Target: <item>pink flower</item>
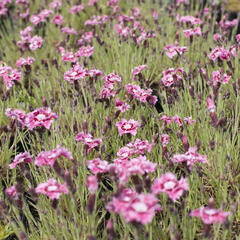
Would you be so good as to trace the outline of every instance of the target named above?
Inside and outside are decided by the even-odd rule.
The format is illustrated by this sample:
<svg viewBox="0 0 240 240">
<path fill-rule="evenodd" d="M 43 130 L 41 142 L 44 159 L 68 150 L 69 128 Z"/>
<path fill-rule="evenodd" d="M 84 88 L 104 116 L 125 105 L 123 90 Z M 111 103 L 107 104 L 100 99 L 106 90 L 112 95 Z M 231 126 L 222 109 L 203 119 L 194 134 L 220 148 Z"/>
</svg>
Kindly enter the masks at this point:
<svg viewBox="0 0 240 240">
<path fill-rule="evenodd" d="M 64 27 L 60 29 L 62 30 L 61 31 L 64 33 L 69 34 L 78 35 L 78 33 L 74 28 Z"/>
<path fill-rule="evenodd" d="M 216 106 L 214 102 L 209 95 L 207 98 L 207 107 L 208 111 L 213 112 L 217 111 L 216 110 Z"/>
<path fill-rule="evenodd" d="M 33 50 L 31 51 L 38 49 L 36 48 L 41 48 L 42 44 L 42 40 L 43 41 L 41 37 L 37 36 L 35 36 L 30 39 L 30 43 L 29 46 L 30 50 Z"/>
<path fill-rule="evenodd" d="M 93 36 L 93 32 L 86 32 L 82 34 L 80 39 L 78 40 L 78 44 L 91 43 L 92 41 Z"/>
<path fill-rule="evenodd" d="M 87 181 L 86 183 L 87 187 L 91 194 L 93 194 L 97 191 L 98 187 L 98 180 L 96 176 L 95 175 L 91 175 L 87 177 Z"/>
<path fill-rule="evenodd" d="M 167 124 L 170 125 L 172 121 L 172 118 L 173 117 L 164 115 L 158 119 L 161 121 L 162 120 L 163 121 Z"/>
<path fill-rule="evenodd" d="M 73 63 L 75 63 L 77 60 L 75 56 L 72 52 L 65 52 L 67 53 L 63 53 L 62 57 L 62 61 L 65 62 L 69 61 Z"/>
<path fill-rule="evenodd" d="M 113 88 L 113 84 L 109 84 L 108 86 L 104 86 L 101 91 L 100 94 L 100 99 L 106 99 L 112 97 L 114 97 L 116 93 L 112 90 Z"/>
<path fill-rule="evenodd" d="M 98 0 L 89 0 L 88 5 L 88 6 L 92 6 L 98 2 Z"/>
<path fill-rule="evenodd" d="M 147 69 L 147 65 L 141 65 L 139 66 L 134 68 L 132 72 L 133 78 L 133 80 L 136 80 L 136 76 L 141 73 L 141 71 L 145 69 L 146 67 Z"/>
<path fill-rule="evenodd" d="M 110 0 L 107 2 L 107 6 L 114 6 L 118 5 L 119 1 L 120 0 Z"/>
<path fill-rule="evenodd" d="M 136 221 L 144 225 L 151 222 L 154 216 L 156 211 L 160 211 L 161 209 L 160 205 L 158 205 L 158 200 L 154 195 L 147 193 L 149 194 L 138 194 L 132 190 L 130 189 L 125 189 L 118 198 L 114 197 L 113 198 L 111 202 L 107 205 L 107 209 L 114 212 L 122 215 L 126 221 L 127 222 L 131 222 Z"/>
<path fill-rule="evenodd" d="M 145 151 L 150 152 L 151 152 L 152 148 L 154 145 L 154 143 L 148 144 L 150 143 L 146 140 L 143 140 L 137 139 L 133 142 L 129 142 L 131 143 L 127 144 L 127 147 L 134 149 L 136 152 L 137 153 L 142 154 L 140 155 L 144 155 L 145 153 Z"/>
<path fill-rule="evenodd" d="M 92 46 L 82 46 L 75 54 L 75 56 L 80 58 L 83 57 L 89 57 L 93 54 L 94 50 L 94 47 Z"/>
<path fill-rule="evenodd" d="M 158 12 L 156 10 L 152 10 L 152 16 L 154 20 L 157 20 L 158 18 Z"/>
<path fill-rule="evenodd" d="M 51 2 L 49 6 L 51 6 L 49 7 L 54 9 L 58 7 L 61 7 L 62 5 L 61 1 L 57 0 L 53 0 L 55 1 Z"/>
<path fill-rule="evenodd" d="M 199 208 L 195 210 L 191 211 L 190 216 L 195 217 L 200 217 L 202 220 L 204 224 L 212 224 L 217 222 L 222 223 L 223 223 L 227 216 L 228 216 L 232 213 L 228 212 L 225 212 L 220 209 L 216 209 L 202 206 L 202 207 Z"/>
<path fill-rule="evenodd" d="M 83 132 L 79 132 L 81 133 L 78 133 L 75 139 L 78 142 L 83 142 L 87 147 L 88 145 L 88 154 L 90 150 L 96 147 L 102 143 L 102 139 L 94 139 L 92 135 L 90 134 L 86 134 Z"/>
<path fill-rule="evenodd" d="M 21 123 L 24 128 L 25 124 L 25 120 L 27 116 L 27 113 L 26 115 L 25 111 L 19 109 L 13 108 L 15 109 L 7 108 L 5 112 L 5 113 L 7 116 L 12 118 L 15 119 Z"/>
<path fill-rule="evenodd" d="M 128 147 L 122 147 L 122 149 L 121 147 L 117 153 L 117 156 L 122 160 L 129 160 L 130 157 L 136 153 L 136 150 L 133 149 Z"/>
<path fill-rule="evenodd" d="M 213 85 L 215 85 L 219 82 L 225 84 L 227 84 L 231 78 L 231 76 L 226 74 L 222 74 L 222 69 L 219 71 L 214 71 L 212 72 L 213 80 Z"/>
<path fill-rule="evenodd" d="M 90 19 L 89 19 L 86 21 L 85 21 L 84 25 L 87 26 L 94 26 L 104 24 L 107 22 L 108 18 L 108 16 L 106 15 L 102 15 L 104 16 L 94 16 Z"/>
<path fill-rule="evenodd" d="M 150 95 L 152 94 L 152 89 L 148 88 L 150 89 L 145 90 L 140 88 L 140 86 L 132 84 L 127 84 L 125 87 L 125 88 L 129 94 L 133 96 L 133 98 L 139 100 L 141 102 L 149 102 L 153 105 L 156 104 L 157 100 L 157 98 L 158 97 Z"/>
<path fill-rule="evenodd" d="M 64 19 L 62 15 L 55 15 L 53 19 L 52 18 L 52 22 L 56 25 L 60 26 L 64 23 Z"/>
<path fill-rule="evenodd" d="M 24 65 L 29 65 L 30 66 L 35 60 L 35 59 L 31 57 L 27 57 L 27 59 L 22 58 L 18 59 L 16 63 L 17 67 L 20 67 Z"/>
<path fill-rule="evenodd" d="M 152 191 L 154 194 L 165 193 L 167 194 L 170 199 L 174 202 L 180 198 L 184 192 L 184 191 L 188 191 L 189 189 L 188 183 L 186 179 L 182 178 L 178 181 L 175 175 L 169 172 L 160 176 L 160 178 L 155 179 L 155 180 L 152 187 Z"/>
<path fill-rule="evenodd" d="M 25 153 L 21 153 L 16 156 L 13 162 L 13 163 L 10 164 L 9 167 L 11 169 L 15 168 L 17 164 L 24 163 L 32 163 L 32 156 L 27 152 L 23 152 Z"/>
<path fill-rule="evenodd" d="M 206 155 L 201 155 L 196 152 L 197 151 L 197 147 L 190 147 L 188 151 L 186 153 L 182 154 L 175 154 L 171 160 L 173 162 L 178 163 L 182 162 L 186 162 L 190 170 L 192 170 L 193 166 L 196 162 L 200 162 L 204 164 L 208 163 L 207 162 L 207 158 Z"/>
<path fill-rule="evenodd" d="M 39 17 L 40 16 L 44 18 L 49 18 L 52 13 L 53 15 L 53 10 L 43 9 L 45 10 L 43 10 L 39 13 Z"/>
<path fill-rule="evenodd" d="M 112 84 L 110 83 L 114 84 L 116 82 L 121 82 L 122 80 L 121 76 L 116 75 L 114 71 L 113 73 L 111 73 L 103 77 L 102 80 L 106 81 L 105 82 L 105 84 Z"/>
<path fill-rule="evenodd" d="M 94 175 L 98 174 L 99 173 L 104 173 L 109 171 L 110 167 L 110 166 L 107 161 L 102 160 L 99 158 L 95 158 L 97 159 L 89 160 L 87 161 L 87 165 L 88 167 Z"/>
<path fill-rule="evenodd" d="M 127 111 L 130 107 L 131 106 L 126 103 L 123 103 L 125 102 L 118 100 L 120 99 L 115 99 L 115 108 L 121 111 L 122 112 L 123 112 Z"/>
<path fill-rule="evenodd" d="M 237 34 L 236 36 L 236 40 L 239 44 L 240 42 L 240 34 Z"/>
<path fill-rule="evenodd" d="M 216 61 L 219 57 L 222 61 L 223 60 L 229 61 L 231 56 L 231 53 L 227 50 L 222 47 L 217 46 L 208 56 L 211 60 Z"/>
<path fill-rule="evenodd" d="M 218 42 L 217 41 L 221 39 L 222 36 L 220 34 L 216 33 L 216 35 L 215 33 L 213 37 L 214 41 Z"/>
<path fill-rule="evenodd" d="M 42 194 L 46 195 L 51 199 L 59 199 L 61 194 L 64 193 L 64 194 L 68 194 L 68 191 L 66 183 L 62 184 L 58 183 L 56 180 L 51 178 L 47 182 L 41 183 L 35 188 L 36 193 L 38 194 Z"/>
<path fill-rule="evenodd" d="M 184 122 L 190 125 L 194 125 L 192 124 L 196 123 L 196 120 L 193 120 L 192 117 L 184 117 Z"/>
<path fill-rule="evenodd" d="M 6 86 L 7 91 L 11 89 L 10 88 L 14 86 L 14 81 L 20 81 L 21 79 L 22 73 L 19 71 L 15 69 L 10 68 L 12 67 L 2 66 L 4 67 L 0 67 L 0 77 L 3 77 L 3 80 Z"/>
<path fill-rule="evenodd" d="M 80 4 L 82 5 L 76 5 L 70 8 L 69 12 L 72 14 L 74 14 L 78 13 L 83 10 L 85 9 L 85 4 Z"/>
<path fill-rule="evenodd" d="M 168 134 L 162 134 L 161 137 L 161 142 L 163 146 L 167 146 L 169 142 L 170 138 Z"/>
<path fill-rule="evenodd" d="M 136 198 L 137 194 L 133 189 L 129 189 L 125 188 L 118 197 L 113 197 L 111 202 L 108 203 L 106 207 L 107 209 L 108 210 L 114 212 L 118 214 L 122 214 L 128 207 L 135 198 Z"/>
<path fill-rule="evenodd" d="M 176 19 L 178 22 L 187 23 L 191 23 L 193 25 L 197 24 L 201 24 L 202 22 L 201 20 L 192 16 L 181 16 L 178 14 L 177 13 Z"/>
<path fill-rule="evenodd" d="M 185 51 L 186 52 L 187 52 L 187 48 L 185 47 L 181 47 L 177 45 L 170 44 L 165 47 L 164 48 L 166 51 L 167 49 L 166 54 L 171 60 L 175 55 L 183 55 Z"/>
<path fill-rule="evenodd" d="M 16 4 L 22 4 L 28 6 L 29 5 L 29 1 L 27 0 L 16 0 Z"/>
<path fill-rule="evenodd" d="M 144 175 L 145 173 L 154 172 L 156 169 L 157 164 L 149 161 L 150 160 L 147 160 L 146 156 L 139 155 L 141 156 L 132 159 L 128 162 L 126 164 L 126 168 L 130 175 L 139 174 Z"/>
<path fill-rule="evenodd" d="M 198 28 L 190 29 L 183 30 L 183 32 L 185 36 L 185 37 L 189 38 L 187 37 L 196 36 L 201 36 L 202 34 L 201 28 L 200 27 L 196 27 Z"/>
<path fill-rule="evenodd" d="M 64 73 L 64 80 L 66 81 L 70 81 L 68 82 L 72 83 L 76 80 L 82 79 L 87 76 L 88 76 L 88 69 L 84 68 L 83 67 L 83 66 L 78 63 L 75 66 L 68 71 Z"/>
<path fill-rule="evenodd" d="M 35 26 L 42 22 L 45 22 L 45 18 L 43 16 L 39 14 L 40 15 L 32 15 L 30 18 L 30 22 L 34 24 Z"/>
<path fill-rule="evenodd" d="M 89 71 L 89 76 L 92 77 L 102 76 L 102 71 L 97 69 L 93 69 Z"/>
<path fill-rule="evenodd" d="M 172 118 L 174 122 L 178 124 L 178 126 L 182 126 L 183 125 L 182 122 L 181 118 L 177 115 L 176 115 Z"/>
<path fill-rule="evenodd" d="M 116 24 L 115 27 L 116 30 L 119 35 L 125 37 L 125 38 L 131 34 L 132 30 L 131 31 L 130 27 L 126 26 L 128 27 L 124 27 L 124 25 L 122 24 Z"/>
<path fill-rule="evenodd" d="M 25 125 L 31 130 L 32 130 L 36 127 L 40 126 L 44 126 L 45 128 L 50 129 L 52 123 L 54 119 L 58 119 L 56 118 L 58 117 L 56 113 L 52 113 L 50 108 L 38 108 L 32 112 L 28 113 L 26 118 L 25 121 Z"/>
<path fill-rule="evenodd" d="M 16 199 L 14 200 L 18 199 L 19 193 L 17 191 L 16 185 L 12 186 L 6 189 L 5 192 L 7 195 L 13 199 Z"/>
<path fill-rule="evenodd" d="M 68 159 L 73 159 L 72 156 L 71 152 L 70 152 L 65 148 L 60 147 L 62 146 L 57 145 L 57 147 L 55 149 L 47 151 L 44 151 L 39 154 L 38 155 L 35 160 L 35 165 L 40 166 L 48 165 L 52 167 L 57 159 L 58 158 L 62 156 Z"/>
<path fill-rule="evenodd" d="M 116 125 L 118 128 L 118 130 L 121 137 L 124 134 L 129 133 L 134 136 L 137 134 L 137 130 L 140 125 L 138 122 L 132 119 L 131 119 L 128 121 L 124 119 L 122 119 L 122 120 L 116 123 Z"/>
</svg>

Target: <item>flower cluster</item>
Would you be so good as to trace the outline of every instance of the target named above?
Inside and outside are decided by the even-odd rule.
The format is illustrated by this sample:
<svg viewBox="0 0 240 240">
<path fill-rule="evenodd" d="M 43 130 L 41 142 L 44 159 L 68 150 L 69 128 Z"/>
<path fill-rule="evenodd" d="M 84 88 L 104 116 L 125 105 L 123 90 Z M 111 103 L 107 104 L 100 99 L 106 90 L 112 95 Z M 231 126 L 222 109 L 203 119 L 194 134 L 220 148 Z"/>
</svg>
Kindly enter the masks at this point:
<svg viewBox="0 0 240 240">
<path fill-rule="evenodd" d="M 102 140 L 100 139 L 94 139 L 92 135 L 91 134 L 87 134 L 83 132 L 79 132 L 81 133 L 78 133 L 75 139 L 77 142 L 81 142 L 85 144 L 88 148 L 88 152 L 92 149 L 96 147 L 102 143 Z"/>
<path fill-rule="evenodd" d="M 152 89 L 148 88 L 150 89 L 145 90 L 140 87 L 140 86 L 133 84 L 129 84 L 125 85 L 125 88 L 128 93 L 128 94 L 132 95 L 134 99 L 136 99 L 141 102 L 148 102 L 152 105 L 155 105 L 157 101 L 157 96 L 152 95 Z"/>
<path fill-rule="evenodd" d="M 102 80 L 104 80 L 104 86 L 101 91 L 100 94 L 100 98 L 103 99 L 111 97 L 114 97 L 116 93 L 114 90 L 113 92 L 114 88 L 114 84 L 117 82 L 121 82 L 122 80 L 123 79 L 119 76 L 115 74 L 115 72 L 111 73 L 103 77 Z"/>
<path fill-rule="evenodd" d="M 171 161 L 175 163 L 180 163 L 185 162 L 191 171 L 193 169 L 193 165 L 198 162 L 205 164 L 208 162 L 207 159 L 206 155 L 201 155 L 197 153 L 197 147 L 190 147 L 188 151 L 186 153 L 182 154 L 175 154 L 171 160 Z"/>
<path fill-rule="evenodd" d="M 165 51 L 166 49 L 166 54 L 171 60 L 174 56 L 179 55 L 180 55 L 180 56 L 184 54 L 186 51 L 187 53 L 187 47 L 181 47 L 177 45 L 170 44 L 164 47 Z"/>
<path fill-rule="evenodd" d="M 148 193 L 149 194 L 139 194 L 134 191 L 135 190 L 129 189 L 124 189 L 121 194 L 117 197 L 113 197 L 112 202 L 108 203 L 107 208 L 108 210 L 122 215 L 126 221 L 127 222 L 131 222 L 135 221 L 140 223 L 142 224 L 146 224 L 151 222 L 156 212 L 161 210 L 161 206 L 158 203 L 158 202 L 157 198 L 153 195 Z"/>
<path fill-rule="evenodd" d="M 48 129 L 50 129 L 52 123 L 54 119 L 57 119 L 57 115 L 56 113 L 52 113 L 50 108 L 39 108 L 27 114 L 26 115 L 25 111 L 19 109 L 15 109 L 7 108 L 5 114 L 9 117 L 11 117 L 21 123 L 22 127 L 26 126 L 27 127 L 31 130 L 32 130 L 37 127 L 44 127 Z"/>
<path fill-rule="evenodd" d="M 35 165 L 39 166 L 43 167 L 42 166 L 46 165 L 53 166 L 55 162 L 58 158 L 62 156 L 68 159 L 73 159 L 72 156 L 71 152 L 70 152 L 66 149 L 58 145 L 55 149 L 47 151 L 44 151 L 39 154 L 38 155 L 35 160 Z"/>
<path fill-rule="evenodd" d="M 4 67 L 0 67 L 0 77 L 2 77 L 4 82 L 6 86 L 7 91 L 11 89 L 9 88 L 12 88 L 15 83 L 15 81 L 18 82 L 21 80 L 22 75 L 21 71 L 20 73 L 17 69 L 11 69 L 13 68 L 6 66 L 2 66 Z"/>
</svg>

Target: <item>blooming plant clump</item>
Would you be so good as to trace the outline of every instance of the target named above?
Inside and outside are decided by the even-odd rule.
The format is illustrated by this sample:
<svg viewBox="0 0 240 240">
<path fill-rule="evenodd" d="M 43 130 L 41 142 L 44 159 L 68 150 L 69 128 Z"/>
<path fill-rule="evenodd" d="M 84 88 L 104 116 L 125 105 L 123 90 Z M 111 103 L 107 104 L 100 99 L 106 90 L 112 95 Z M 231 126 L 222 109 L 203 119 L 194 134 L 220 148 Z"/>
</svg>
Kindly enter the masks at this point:
<svg viewBox="0 0 240 240">
<path fill-rule="evenodd" d="M 240 109 L 240 43 L 239 0 L 215 1 L 176 0 L 156 1 L 92 0 L 78 1 L 48 0 L 40 1 L 18 0 L 0 0 L 0 116 L 0 190 L 0 239 L 32 240 L 41 239 L 78 240 L 153 239 L 197 239 L 240 239 L 239 149 Z"/>
</svg>

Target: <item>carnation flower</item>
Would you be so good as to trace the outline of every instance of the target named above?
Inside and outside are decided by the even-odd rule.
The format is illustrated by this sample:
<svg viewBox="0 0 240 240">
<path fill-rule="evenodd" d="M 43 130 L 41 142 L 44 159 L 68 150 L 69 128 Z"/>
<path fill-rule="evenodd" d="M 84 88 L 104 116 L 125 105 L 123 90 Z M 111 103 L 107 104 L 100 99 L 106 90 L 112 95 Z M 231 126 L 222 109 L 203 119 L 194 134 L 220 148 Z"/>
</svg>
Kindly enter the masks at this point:
<svg viewBox="0 0 240 240">
<path fill-rule="evenodd" d="M 88 145 L 88 154 L 90 150 L 96 147 L 102 143 L 102 139 L 94 139 L 92 135 L 90 134 L 86 134 L 83 132 L 79 132 L 81 133 L 78 133 L 75 139 L 78 142 L 83 142 L 87 147 Z"/>
<path fill-rule="evenodd" d="M 183 30 L 183 32 L 186 38 L 187 37 L 188 38 L 192 36 L 201 36 L 202 34 L 201 28 L 199 27 L 195 27 L 197 28 Z"/>
<path fill-rule="evenodd" d="M 165 47 L 164 48 L 166 51 L 167 49 L 166 54 L 171 60 L 174 56 L 178 55 L 182 55 L 185 52 L 187 52 L 187 48 L 185 47 L 181 47 L 177 45 L 170 44 Z"/>
<path fill-rule="evenodd" d="M 55 162 L 57 159 L 58 158 L 62 156 L 68 159 L 73 159 L 72 156 L 71 152 L 65 148 L 62 148 L 62 147 L 58 145 L 55 149 L 47 151 L 44 151 L 39 154 L 38 155 L 35 160 L 35 165 L 39 166 L 43 167 L 42 166 L 46 165 L 53 166 Z"/>
<path fill-rule="evenodd" d="M 142 155 L 144 155 L 146 151 L 149 152 L 151 152 L 152 148 L 154 145 L 154 143 L 153 142 L 149 144 L 150 143 L 146 140 L 143 140 L 137 139 L 133 142 L 129 142 L 131 143 L 127 144 L 127 147 L 134 149 L 136 153 L 138 153 Z"/>
<path fill-rule="evenodd" d="M 5 112 L 5 113 L 7 116 L 17 120 L 19 122 L 20 122 L 23 127 L 25 126 L 25 120 L 27 116 L 27 114 L 23 110 L 15 108 L 14 109 L 8 108 L 7 108 Z"/>
<path fill-rule="evenodd" d="M 92 46 L 82 46 L 75 54 L 75 56 L 80 58 L 83 57 L 89 57 L 93 54 L 94 50 L 94 47 Z"/>
<path fill-rule="evenodd" d="M 208 207 L 205 207 L 203 206 L 195 210 L 191 211 L 190 216 L 195 217 L 200 217 L 202 220 L 204 224 L 212 224 L 217 222 L 222 223 L 225 221 L 226 217 L 230 215 L 232 213 L 228 212 L 225 212 L 220 209 L 216 209 Z"/>
<path fill-rule="evenodd" d="M 43 41 L 41 37 L 37 36 L 35 36 L 31 38 L 30 41 L 29 48 L 33 51 L 37 49 L 37 48 L 41 48 L 42 44 L 42 40 Z"/>
<path fill-rule="evenodd" d="M 54 119 L 58 119 L 56 118 L 58 117 L 56 113 L 52 113 L 50 108 L 42 108 L 42 107 L 37 109 L 32 112 L 28 113 L 26 118 L 25 119 L 25 125 L 31 130 L 33 130 L 35 127 L 42 126 L 48 129 L 49 130 Z"/>
<path fill-rule="evenodd" d="M 124 119 L 122 119 L 122 120 L 116 123 L 116 125 L 118 128 L 118 130 L 121 137 L 124 134 L 129 133 L 134 136 L 137 134 L 137 130 L 140 125 L 139 122 L 138 122 L 133 119 L 131 119 L 128 121 Z"/>
<path fill-rule="evenodd" d="M 138 194 L 132 190 L 130 189 L 126 189 L 124 190 L 123 190 L 120 196 L 116 198 L 117 197 L 113 197 L 112 201 L 107 205 L 107 209 L 114 212 L 122 215 L 126 221 L 127 222 L 133 222 L 135 221 L 140 223 L 144 225 L 151 222 L 154 216 L 156 211 L 160 211 L 161 209 L 160 205 L 158 204 L 158 200 L 154 195 L 147 193 L 149 194 Z"/>
<path fill-rule="evenodd" d="M 131 106 L 126 103 L 123 103 L 125 102 L 118 100 L 120 99 L 115 99 L 115 108 L 121 111 L 122 112 L 123 112 L 127 111 L 130 107 Z"/>
<path fill-rule="evenodd" d="M 169 136 L 168 134 L 162 134 L 161 137 L 161 142 L 163 146 L 167 146 L 169 142 L 170 137 Z"/>
<path fill-rule="evenodd" d="M 141 71 L 145 69 L 146 67 L 147 69 L 147 65 L 141 65 L 139 66 L 134 68 L 132 72 L 133 78 L 133 80 L 136 80 L 136 76 L 141 73 Z"/>
<path fill-rule="evenodd" d="M 89 169 L 90 169 L 93 174 L 104 173 L 109 171 L 110 167 L 110 166 L 107 161 L 102 160 L 99 158 L 95 158 L 97 159 L 89 160 L 87 161 L 87 165 Z"/>
<path fill-rule="evenodd" d="M 13 163 L 10 164 L 9 167 L 11 169 L 15 168 L 17 164 L 26 163 L 32 163 L 32 156 L 27 152 L 23 152 L 25 153 L 21 153 L 16 156 L 13 162 Z"/>
<path fill-rule="evenodd" d="M 22 58 L 18 59 L 16 63 L 17 67 L 20 67 L 24 65 L 29 65 L 29 66 L 36 60 L 32 57 L 27 57 L 26 59 Z"/>
<path fill-rule="evenodd" d="M 188 191 L 189 189 L 188 183 L 186 179 L 182 178 L 178 181 L 175 175 L 171 173 L 165 173 L 154 181 L 152 188 L 152 192 L 155 194 L 164 193 L 166 193 L 171 200 L 175 202 L 177 200 L 181 197 L 184 192 L 184 191 Z"/>
<path fill-rule="evenodd" d="M 68 82 L 72 83 L 76 80 L 82 79 L 86 77 L 87 75 L 88 77 L 88 69 L 84 68 L 83 67 L 83 66 L 78 63 L 75 66 L 68 71 L 64 73 L 64 80 L 66 81 L 70 81 Z"/>
<path fill-rule="evenodd" d="M 201 155 L 196 152 L 197 151 L 197 147 L 190 147 L 188 151 L 186 153 L 182 154 L 175 154 L 171 160 L 173 162 L 177 163 L 186 162 L 190 170 L 192 170 L 193 166 L 196 162 L 200 162 L 204 164 L 208 163 L 207 162 L 207 158 L 206 155 Z"/>
<path fill-rule="evenodd" d="M 42 194 L 47 195 L 50 199 L 54 200 L 55 199 L 59 199 L 61 194 L 64 193 L 64 194 L 68 194 L 68 191 L 66 183 L 62 184 L 58 183 L 56 180 L 51 178 L 47 182 L 41 183 L 35 188 L 35 192 L 38 194 Z"/>
<path fill-rule="evenodd" d="M 56 25 L 60 26 L 63 25 L 64 21 L 64 19 L 62 15 L 55 15 L 53 19 L 52 18 L 52 22 Z"/>
</svg>

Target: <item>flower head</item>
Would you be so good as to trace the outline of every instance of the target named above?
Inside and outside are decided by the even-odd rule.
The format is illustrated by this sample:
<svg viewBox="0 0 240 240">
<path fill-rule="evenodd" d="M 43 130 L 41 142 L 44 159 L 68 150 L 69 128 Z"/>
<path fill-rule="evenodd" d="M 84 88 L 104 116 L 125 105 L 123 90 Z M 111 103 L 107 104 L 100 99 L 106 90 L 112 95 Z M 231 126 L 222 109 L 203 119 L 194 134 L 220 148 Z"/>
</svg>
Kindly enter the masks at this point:
<svg viewBox="0 0 240 240">
<path fill-rule="evenodd" d="M 25 125 L 31 130 L 33 130 L 35 127 L 42 126 L 48 129 L 50 129 L 52 123 L 54 119 L 58 119 L 56 118 L 58 117 L 56 113 L 52 113 L 50 108 L 38 108 L 32 112 L 28 113 L 26 118 L 25 121 Z"/>
<path fill-rule="evenodd" d="M 62 147 L 58 145 L 55 149 L 47 151 L 44 151 L 39 154 L 38 155 L 35 160 L 35 165 L 40 166 L 48 165 L 52 167 L 57 159 L 58 158 L 62 156 L 68 159 L 72 159 L 72 154 L 66 148 L 62 148 Z"/>
<path fill-rule="evenodd" d="M 109 171 L 110 167 L 107 161 L 102 160 L 99 158 L 95 158 L 97 159 L 89 160 L 87 161 L 87 165 L 89 169 L 90 169 L 93 174 L 104 173 Z"/>
<path fill-rule="evenodd" d="M 42 194 L 46 195 L 51 199 L 59 199 L 61 194 L 64 193 L 64 194 L 68 194 L 68 189 L 66 183 L 62 184 L 58 183 L 55 179 L 49 179 L 47 182 L 41 183 L 35 188 L 35 192 L 38 194 Z"/>
<path fill-rule="evenodd" d="M 87 147 L 88 145 L 88 152 L 92 149 L 96 147 L 102 143 L 102 139 L 94 139 L 92 135 L 90 134 L 86 134 L 83 132 L 79 132 L 81 133 L 78 133 L 75 139 L 78 142 L 83 142 Z"/>
<path fill-rule="evenodd" d="M 116 123 L 116 125 L 118 128 L 118 130 L 121 137 L 124 134 L 129 133 L 134 136 L 137 134 L 137 130 L 140 125 L 139 122 L 135 121 L 136 120 L 130 119 L 128 122 L 126 119 L 122 119 L 122 120 Z"/>
<path fill-rule="evenodd" d="M 182 154 L 175 154 L 171 160 L 173 162 L 178 163 L 182 162 L 186 162 L 190 170 L 192 170 L 193 166 L 196 162 L 200 162 L 204 164 L 208 163 L 207 162 L 207 158 L 206 155 L 201 155 L 196 152 L 197 151 L 197 147 L 190 147 L 188 151 L 186 153 Z"/>
<path fill-rule="evenodd" d="M 23 152 L 25 153 L 21 153 L 16 156 L 13 162 L 13 163 L 10 164 L 9 167 L 11 169 L 15 168 L 17 164 L 24 163 L 32 163 L 32 156 L 27 152 Z"/>
<path fill-rule="evenodd" d="M 156 179 L 155 180 L 152 187 L 152 191 L 154 194 L 165 193 L 171 198 L 171 200 L 175 202 L 177 200 L 181 197 L 184 192 L 185 191 L 189 190 L 189 188 L 188 183 L 186 179 L 182 178 L 178 181 L 175 175 L 171 173 L 165 173 L 165 174 Z"/>
<path fill-rule="evenodd" d="M 202 220 L 204 224 L 212 224 L 216 222 L 223 223 L 226 218 L 226 217 L 230 215 L 230 212 L 225 212 L 220 209 L 216 209 L 208 207 L 203 207 L 203 206 L 195 210 L 191 211 L 190 216 L 196 217 L 200 217 Z"/>
</svg>

